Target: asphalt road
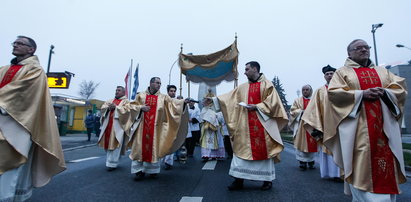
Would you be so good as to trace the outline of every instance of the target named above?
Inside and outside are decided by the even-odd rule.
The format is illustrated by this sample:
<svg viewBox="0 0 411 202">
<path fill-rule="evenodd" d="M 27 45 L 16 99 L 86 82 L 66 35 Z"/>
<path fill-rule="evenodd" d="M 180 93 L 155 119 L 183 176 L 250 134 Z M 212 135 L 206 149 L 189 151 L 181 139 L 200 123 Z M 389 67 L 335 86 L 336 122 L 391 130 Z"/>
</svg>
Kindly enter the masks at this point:
<svg viewBox="0 0 411 202">
<path fill-rule="evenodd" d="M 294 201 L 351 201 L 351 197 L 343 195 L 343 184 L 331 180 L 321 179 L 319 169 L 304 171 L 299 170 L 292 146 L 288 145 L 281 155 L 282 162 L 276 165 L 276 178 L 270 191 L 260 191 L 261 182 L 245 181 L 245 190 L 229 192 L 226 187 L 234 180 L 228 174 L 231 159 L 216 162 L 215 170 L 203 170 L 205 163 L 201 162 L 198 146 L 194 158 L 189 158 L 187 164 L 182 165 L 175 161 L 173 169 L 169 170 L 162 170 L 157 178 L 147 177 L 141 181 L 134 181 L 130 171 L 131 160 L 127 157 L 122 157 L 119 169 L 112 172 L 105 171 L 105 151 L 95 146 L 78 149 L 65 152 L 68 169 L 55 177 L 48 185 L 34 190 L 33 195 L 29 201 L 62 201 L 67 202 L 74 201 L 78 202 L 95 201 L 202 201 Z M 408 182 L 400 187 L 403 193 L 397 197 L 397 201 L 411 201 L 411 182 Z M 206 164 L 212 167 L 213 163 Z"/>
</svg>

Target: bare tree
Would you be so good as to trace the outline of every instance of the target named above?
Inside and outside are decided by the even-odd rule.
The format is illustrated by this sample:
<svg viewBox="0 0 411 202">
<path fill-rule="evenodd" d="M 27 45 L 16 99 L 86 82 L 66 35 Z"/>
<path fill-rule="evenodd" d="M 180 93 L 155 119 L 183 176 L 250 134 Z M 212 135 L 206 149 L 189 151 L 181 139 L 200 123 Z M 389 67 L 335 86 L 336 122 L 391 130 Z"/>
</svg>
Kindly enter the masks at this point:
<svg viewBox="0 0 411 202">
<path fill-rule="evenodd" d="M 79 95 L 84 98 L 87 99 L 88 99 L 92 96 L 95 91 L 95 90 L 99 85 L 101 83 L 97 83 L 91 80 L 89 81 L 83 80 L 80 84 L 80 88 Z"/>
</svg>

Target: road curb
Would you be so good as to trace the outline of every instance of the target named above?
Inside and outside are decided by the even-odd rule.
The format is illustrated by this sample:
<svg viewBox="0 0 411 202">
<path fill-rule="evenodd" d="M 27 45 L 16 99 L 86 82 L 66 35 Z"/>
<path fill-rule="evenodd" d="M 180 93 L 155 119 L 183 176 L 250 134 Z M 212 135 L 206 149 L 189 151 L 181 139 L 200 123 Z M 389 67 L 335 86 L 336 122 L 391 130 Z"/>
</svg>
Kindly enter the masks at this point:
<svg viewBox="0 0 411 202">
<path fill-rule="evenodd" d="M 85 145 L 74 147 L 63 149 L 63 152 L 68 151 L 70 151 L 84 148 L 89 147 L 96 146 L 97 144 L 98 143 L 95 143 L 91 144 Z"/>
</svg>

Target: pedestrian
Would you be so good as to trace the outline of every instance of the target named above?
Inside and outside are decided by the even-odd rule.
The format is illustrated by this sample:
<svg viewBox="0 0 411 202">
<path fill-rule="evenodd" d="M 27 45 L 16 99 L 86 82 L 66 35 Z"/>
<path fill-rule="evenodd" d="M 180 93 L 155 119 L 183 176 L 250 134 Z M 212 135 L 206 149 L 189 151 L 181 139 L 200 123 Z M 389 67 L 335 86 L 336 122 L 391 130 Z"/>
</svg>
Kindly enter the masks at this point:
<svg viewBox="0 0 411 202">
<path fill-rule="evenodd" d="M 11 64 L 0 68 L 0 184 L 0 201 L 24 201 L 31 197 L 33 187 L 42 187 L 49 183 L 53 176 L 65 170 L 66 168 L 54 111 L 48 85 L 47 77 L 37 58 L 34 54 L 37 46 L 34 40 L 25 36 L 18 36 L 16 40 L 12 43 L 13 49 L 12 55 L 17 56 L 11 60 Z"/>
<path fill-rule="evenodd" d="M 296 158 L 299 162 L 300 169 L 304 171 L 307 170 L 307 163 L 310 170 L 315 168 L 315 156 L 318 151 L 318 147 L 316 139 L 310 136 L 310 135 L 307 131 L 303 126 L 305 122 L 301 118 L 304 112 L 310 101 L 312 93 L 312 89 L 310 85 L 304 85 L 302 88 L 302 97 L 297 98 L 294 102 L 290 110 L 290 120 L 289 124 L 293 131 L 294 145 L 296 154 Z"/>
<path fill-rule="evenodd" d="M 84 121 L 85 126 L 87 130 L 87 131 L 88 140 L 86 141 L 90 141 L 91 136 L 92 132 L 94 129 L 95 118 L 92 112 L 92 110 L 88 110 L 88 113 Z"/>
<path fill-rule="evenodd" d="M 160 159 L 165 156 L 174 152 L 183 144 L 187 133 L 188 119 L 188 111 L 185 106 L 187 101 L 174 99 L 167 95 L 160 93 L 161 81 L 159 77 L 154 77 L 150 79 L 150 85 L 145 92 L 139 93 L 136 98 L 131 104 L 131 106 L 146 106 L 148 110 L 143 108 L 143 114 L 141 114 L 140 119 L 133 124 L 129 145 L 131 148 L 130 159 L 132 160 L 131 173 L 135 175 L 135 180 L 143 179 L 146 173 L 155 178 L 160 171 Z M 135 120 L 135 116 L 131 119 Z"/>
<path fill-rule="evenodd" d="M 396 195 L 400 193 L 399 184 L 406 182 L 399 120 L 404 112 L 404 104 L 407 93 L 405 79 L 395 75 L 383 67 L 375 66 L 369 58 L 371 48 L 364 40 L 356 39 L 349 44 L 347 48 L 348 57 L 345 62 L 344 66 L 336 70 L 328 88 L 328 96 L 330 103 L 330 108 L 326 112 L 326 117 L 334 117 L 326 120 L 323 143 L 331 150 L 334 160 L 340 168 L 344 169 L 345 190 L 345 194 L 352 194 L 353 201 L 396 201 Z"/>
<path fill-rule="evenodd" d="M 101 116 L 99 111 L 97 111 L 94 117 L 95 117 L 94 122 L 94 130 L 97 138 L 98 137 L 99 137 L 101 131 L 100 126 L 101 128 Z"/>
<path fill-rule="evenodd" d="M 234 177 L 233 183 L 227 187 L 230 190 L 238 190 L 243 189 L 243 185 L 244 179 L 259 181 L 263 181 L 261 188 L 263 190 L 269 190 L 272 186 L 272 182 L 275 178 L 275 162 L 279 162 L 279 154 L 284 148 L 279 131 L 287 124 L 288 120 L 287 116 L 278 94 L 273 85 L 260 71 L 260 66 L 258 62 L 253 61 L 246 63 L 245 74 L 248 79 L 247 83 L 242 84 L 230 92 L 213 99 L 213 102 L 217 110 L 221 108 L 233 145 L 233 158 L 231 162 L 229 174 Z"/>
</svg>

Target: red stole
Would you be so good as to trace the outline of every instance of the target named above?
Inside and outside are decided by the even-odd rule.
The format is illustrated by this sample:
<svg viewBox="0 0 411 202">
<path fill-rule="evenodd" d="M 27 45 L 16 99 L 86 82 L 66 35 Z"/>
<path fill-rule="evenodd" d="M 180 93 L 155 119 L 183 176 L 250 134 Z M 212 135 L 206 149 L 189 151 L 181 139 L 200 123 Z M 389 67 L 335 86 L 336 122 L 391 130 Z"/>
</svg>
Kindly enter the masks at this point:
<svg viewBox="0 0 411 202">
<path fill-rule="evenodd" d="M 106 149 L 106 151 L 109 147 L 109 142 L 113 125 L 114 114 L 114 110 L 111 110 L 109 114 L 109 121 L 105 131 L 104 132 L 104 149 Z M 115 99 L 111 102 L 117 106 L 121 103 L 122 100 L 120 99 Z"/>
<path fill-rule="evenodd" d="M 305 132 L 307 142 L 307 146 L 308 152 L 317 152 L 318 150 L 317 142 L 316 141 L 305 129 L 303 129 Z M 310 99 L 307 99 L 303 97 L 303 109 L 305 110 L 308 105 L 310 101 Z"/>
<path fill-rule="evenodd" d="M 157 103 L 158 97 L 157 95 L 146 95 L 145 105 L 149 106 L 150 108 L 149 112 L 144 112 L 143 134 L 142 135 L 142 158 L 143 162 L 152 162 L 153 146 L 155 123 L 157 107 Z"/>
<path fill-rule="evenodd" d="M 264 129 L 264 128 L 259 120 L 257 115 L 257 111 L 248 111 L 248 121 L 250 137 L 251 147 L 253 160 L 264 160 L 268 158 Z M 261 103 L 260 90 L 260 82 L 255 82 L 257 83 L 250 83 L 249 87 L 248 98 L 248 104 L 256 104 Z"/>
<path fill-rule="evenodd" d="M 371 159 L 372 181 L 374 193 L 389 194 L 399 194 L 395 174 L 394 157 L 388 143 L 388 139 L 385 135 L 383 129 L 383 120 L 380 100 L 373 101 L 363 100 L 364 107 L 365 107 L 367 122 L 371 153 Z M 382 87 L 380 78 L 374 68 L 362 67 L 364 68 L 353 68 L 357 75 L 360 84 L 361 90 L 377 87 Z"/>
<path fill-rule="evenodd" d="M 0 84 L 0 89 L 12 81 L 12 80 L 16 74 L 23 66 L 24 65 L 14 65 L 10 66 L 3 78 Z"/>
</svg>

